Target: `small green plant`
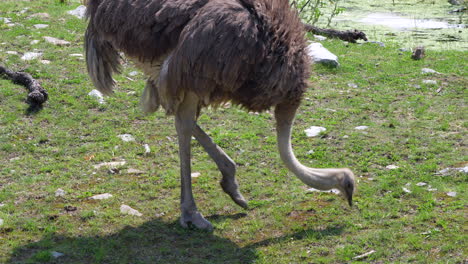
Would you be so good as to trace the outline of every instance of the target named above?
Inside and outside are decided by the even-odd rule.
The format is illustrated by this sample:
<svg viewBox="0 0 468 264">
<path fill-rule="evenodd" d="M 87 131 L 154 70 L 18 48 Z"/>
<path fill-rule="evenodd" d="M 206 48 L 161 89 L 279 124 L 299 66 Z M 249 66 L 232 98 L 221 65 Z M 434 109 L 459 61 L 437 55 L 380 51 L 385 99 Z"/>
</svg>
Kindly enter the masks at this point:
<svg viewBox="0 0 468 264">
<path fill-rule="evenodd" d="M 304 22 L 309 24 L 314 25 L 319 21 L 319 19 L 326 16 L 326 14 L 323 10 L 327 7 L 331 7 L 331 11 L 326 18 L 327 22 L 327 27 L 330 25 L 333 18 L 342 13 L 346 9 L 339 7 L 339 3 L 342 0 L 292 0 L 291 5 L 297 8 L 301 18 L 305 21 Z"/>
</svg>

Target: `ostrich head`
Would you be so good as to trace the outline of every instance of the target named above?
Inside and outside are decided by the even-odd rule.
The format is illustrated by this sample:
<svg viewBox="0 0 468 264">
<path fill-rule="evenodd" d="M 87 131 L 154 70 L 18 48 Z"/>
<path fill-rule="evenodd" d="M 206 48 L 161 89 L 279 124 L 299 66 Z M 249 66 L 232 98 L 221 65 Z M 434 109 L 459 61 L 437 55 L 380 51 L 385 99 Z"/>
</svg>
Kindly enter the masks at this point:
<svg viewBox="0 0 468 264">
<path fill-rule="evenodd" d="M 355 177 L 352 171 L 346 168 L 340 170 L 342 171 L 338 173 L 337 178 L 338 183 L 336 187 L 335 188 L 339 190 L 344 196 L 344 197 L 348 202 L 349 206 L 352 206 L 352 200 L 355 189 Z"/>
</svg>

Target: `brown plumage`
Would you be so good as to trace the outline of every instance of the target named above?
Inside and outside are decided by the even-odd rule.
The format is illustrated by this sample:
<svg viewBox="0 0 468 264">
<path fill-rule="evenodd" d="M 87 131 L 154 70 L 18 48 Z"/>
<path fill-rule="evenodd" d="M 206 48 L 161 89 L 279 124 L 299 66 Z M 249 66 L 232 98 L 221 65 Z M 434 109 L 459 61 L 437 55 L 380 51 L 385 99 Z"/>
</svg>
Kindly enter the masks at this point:
<svg viewBox="0 0 468 264">
<path fill-rule="evenodd" d="M 112 73 L 119 72 L 119 51 L 123 52 L 149 76 L 142 98 L 143 109 L 148 112 L 156 111 L 161 104 L 168 114 L 174 114 L 179 143 L 179 151 L 181 166 L 181 224 L 186 227 L 189 222 L 201 229 L 212 229 L 211 224 L 199 213 L 192 195 L 190 173 L 190 140 L 193 135 L 216 163 L 223 176 L 221 183 L 222 188 L 240 206 L 247 207 L 247 202 L 239 191 L 235 175 L 235 164 L 195 122 L 202 107 L 210 105 L 214 106 L 230 101 L 250 111 L 261 111 L 275 107 L 280 155 L 286 166 L 308 185 L 323 190 L 339 188 L 351 204 L 354 187 L 354 174 L 348 169 L 317 169 L 305 167 L 297 161 L 292 151 L 290 137 L 293 120 L 306 86 L 306 82 L 309 72 L 309 60 L 306 54 L 303 27 L 295 11 L 291 10 L 287 0 L 89 0 L 87 12 L 89 24 L 85 37 L 85 43 L 88 72 L 95 86 L 105 94 L 111 94 L 114 83 Z"/>
<path fill-rule="evenodd" d="M 298 102 L 306 88 L 305 80 L 308 75 L 308 58 L 304 52 L 305 46 L 303 27 L 294 12 L 289 9 L 288 1 L 273 0 L 267 1 L 239 0 L 175 0 L 171 1 L 125 0 L 94 0 L 88 4 L 88 15 L 90 22 L 87 33 L 87 43 L 93 42 L 104 55 L 115 58 L 110 60 L 109 66 L 113 71 L 117 71 L 118 63 L 116 50 L 121 50 L 128 56 L 137 60 L 137 64 L 143 68 L 152 62 L 160 65 L 172 53 L 168 66 L 167 83 L 167 91 L 157 91 L 156 96 L 166 96 L 156 101 L 162 102 L 165 109 L 172 115 L 185 91 L 193 91 L 202 99 L 203 106 L 231 101 L 253 111 L 263 111 L 281 102 L 287 101 Z M 106 87 L 102 89 L 108 94 L 111 82 L 105 81 Z"/>
</svg>

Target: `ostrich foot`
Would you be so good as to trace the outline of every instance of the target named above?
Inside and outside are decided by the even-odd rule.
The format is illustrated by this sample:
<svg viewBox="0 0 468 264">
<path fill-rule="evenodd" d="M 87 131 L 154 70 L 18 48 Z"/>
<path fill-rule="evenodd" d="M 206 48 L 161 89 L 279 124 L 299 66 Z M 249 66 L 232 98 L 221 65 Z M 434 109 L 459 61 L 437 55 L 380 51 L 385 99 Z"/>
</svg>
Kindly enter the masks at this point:
<svg viewBox="0 0 468 264">
<path fill-rule="evenodd" d="M 238 185 L 236 181 L 225 180 L 223 179 L 220 183 L 221 186 L 225 193 L 227 193 L 235 203 L 242 207 L 242 208 L 247 209 L 248 207 L 247 201 L 245 199 L 241 193 L 240 193 Z"/>
<path fill-rule="evenodd" d="M 199 229 L 209 231 L 213 231 L 213 227 L 211 223 L 203 217 L 203 215 L 197 211 L 193 211 L 191 212 L 185 211 L 187 212 L 182 212 L 180 220 L 180 225 L 181 223 L 182 227 L 187 228 L 191 226 L 194 226 Z"/>
</svg>

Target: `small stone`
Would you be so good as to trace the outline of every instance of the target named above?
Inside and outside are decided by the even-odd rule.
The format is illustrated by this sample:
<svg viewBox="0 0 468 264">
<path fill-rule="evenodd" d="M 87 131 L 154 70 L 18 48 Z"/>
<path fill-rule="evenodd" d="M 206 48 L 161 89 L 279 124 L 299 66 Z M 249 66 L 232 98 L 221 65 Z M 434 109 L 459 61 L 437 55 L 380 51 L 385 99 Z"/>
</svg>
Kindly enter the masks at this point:
<svg viewBox="0 0 468 264">
<path fill-rule="evenodd" d="M 67 13 L 76 17 L 80 19 L 83 19 L 85 17 L 86 11 L 86 6 L 82 5 L 80 5 L 75 9 L 67 12 Z"/>
<path fill-rule="evenodd" d="M 93 90 L 92 91 L 88 93 L 88 95 L 97 99 L 99 104 L 103 104 L 105 103 L 103 95 L 101 92 L 95 89 Z"/>
<path fill-rule="evenodd" d="M 149 154 L 151 152 L 150 147 L 148 144 L 144 144 L 145 154 Z"/>
<path fill-rule="evenodd" d="M 53 251 L 52 250 L 51 254 L 53 258 L 58 258 L 64 256 L 64 254 L 59 252 Z"/>
<path fill-rule="evenodd" d="M 422 83 L 429 85 L 437 85 L 437 81 L 435 80 L 423 80 Z"/>
<path fill-rule="evenodd" d="M 45 36 L 42 38 L 44 38 L 46 42 L 56 45 L 61 46 L 66 46 L 71 44 L 70 42 L 63 40 L 52 37 Z"/>
<path fill-rule="evenodd" d="M 32 45 L 38 44 L 40 41 L 38 40 L 33 40 L 29 43 Z"/>
<path fill-rule="evenodd" d="M 307 53 L 314 63 L 320 63 L 330 67 L 337 67 L 339 66 L 338 57 L 334 54 L 329 51 L 325 48 L 323 46 L 321 43 L 311 43 L 306 49 Z"/>
<path fill-rule="evenodd" d="M 314 153 L 314 150 L 310 150 L 305 154 L 308 154 L 309 155 Z"/>
<path fill-rule="evenodd" d="M 65 196 L 66 192 L 64 190 L 60 188 L 58 188 L 55 192 L 55 197 L 61 197 Z"/>
<path fill-rule="evenodd" d="M 40 57 L 41 55 L 42 57 L 42 53 L 34 52 L 26 52 L 21 58 L 22 60 L 27 61 L 33 60 Z"/>
<path fill-rule="evenodd" d="M 108 193 L 103 193 L 105 194 L 101 194 L 95 195 L 91 197 L 90 198 L 90 199 L 97 200 L 103 200 L 108 199 L 112 197 L 113 197 L 113 195 Z"/>
<path fill-rule="evenodd" d="M 365 130 L 369 128 L 368 126 L 358 126 L 354 128 L 357 130 Z"/>
<path fill-rule="evenodd" d="M 191 173 L 191 177 L 193 178 L 197 178 L 202 175 L 200 174 L 202 173 L 197 172 L 193 172 L 195 173 Z"/>
<path fill-rule="evenodd" d="M 395 165 L 390 165 L 386 166 L 386 169 L 393 170 L 394 169 L 398 169 L 399 167 Z"/>
<path fill-rule="evenodd" d="M 5 204 L 4 203 L 0 203 L 0 208 L 5 206 Z"/>
<path fill-rule="evenodd" d="M 447 195 L 451 197 L 456 197 L 457 196 L 457 192 L 448 192 Z"/>
<path fill-rule="evenodd" d="M 128 75 L 132 77 L 136 76 L 137 74 L 138 76 L 138 72 L 137 71 L 133 71 L 128 74 Z"/>
<path fill-rule="evenodd" d="M 415 185 L 418 186 L 425 186 L 428 184 L 424 182 L 419 182 Z"/>
<path fill-rule="evenodd" d="M 49 27 L 49 25 L 45 24 L 36 24 L 33 26 L 37 29 L 41 29 Z"/>
<path fill-rule="evenodd" d="M 348 135 L 344 135 L 343 138 L 346 139 L 350 137 Z"/>
<path fill-rule="evenodd" d="M 440 73 L 432 69 L 428 68 L 423 68 L 421 71 L 422 74 L 440 74 Z"/>
<path fill-rule="evenodd" d="M 307 137 L 313 137 L 317 136 L 321 133 L 327 130 L 325 129 L 327 128 L 316 126 L 312 126 L 305 130 L 303 131 L 306 133 Z"/>
<path fill-rule="evenodd" d="M 75 54 L 71 54 L 68 56 L 73 57 L 83 57 L 83 54 L 77 53 L 73 53 Z"/>
<path fill-rule="evenodd" d="M 121 205 L 120 210 L 122 214 L 126 214 L 136 216 L 142 216 L 142 214 L 138 211 L 134 209 L 127 205 Z"/>
<path fill-rule="evenodd" d="M 6 51 L 7 54 L 12 55 L 18 55 L 18 52 L 14 51 Z"/>
<path fill-rule="evenodd" d="M 39 18 L 50 18 L 50 15 L 46 13 L 37 13 L 30 16 L 32 18 L 36 17 Z"/>
<path fill-rule="evenodd" d="M 114 168 L 124 166 L 126 163 L 126 161 L 119 161 L 115 162 L 106 162 L 95 165 L 94 166 L 95 169 L 100 169 L 98 168 L 105 167 Z"/>
<path fill-rule="evenodd" d="M 402 187 L 403 191 L 407 193 L 411 193 L 412 192 L 408 189 L 404 187 Z"/>
<path fill-rule="evenodd" d="M 312 35 L 315 37 L 313 38 L 319 41 L 323 41 L 327 39 L 328 38 L 320 35 Z"/>
<path fill-rule="evenodd" d="M 3 21 L 3 23 L 8 24 L 12 23 L 11 22 L 11 19 L 2 17 L 0 17 L 0 21 Z"/>
<path fill-rule="evenodd" d="M 1 227 L 4 223 L 4 220 L 0 218 L 0 225 Z"/>
<path fill-rule="evenodd" d="M 385 43 L 377 41 L 371 41 L 368 43 L 376 44 L 380 46 L 381 47 L 385 47 Z"/>
<path fill-rule="evenodd" d="M 49 65 L 51 62 L 52 61 L 46 60 L 40 60 L 41 63 L 47 65 Z"/>
<path fill-rule="evenodd" d="M 123 134 L 116 136 L 120 138 L 125 142 L 135 141 L 135 139 L 132 135 L 128 134 Z"/>
<path fill-rule="evenodd" d="M 354 83 L 348 83 L 348 85 L 347 83 L 348 87 L 353 88 L 359 88 L 357 87 L 359 86 Z"/>
<path fill-rule="evenodd" d="M 130 168 L 127 170 L 127 174 L 142 174 L 145 172 L 137 169 Z"/>
</svg>

